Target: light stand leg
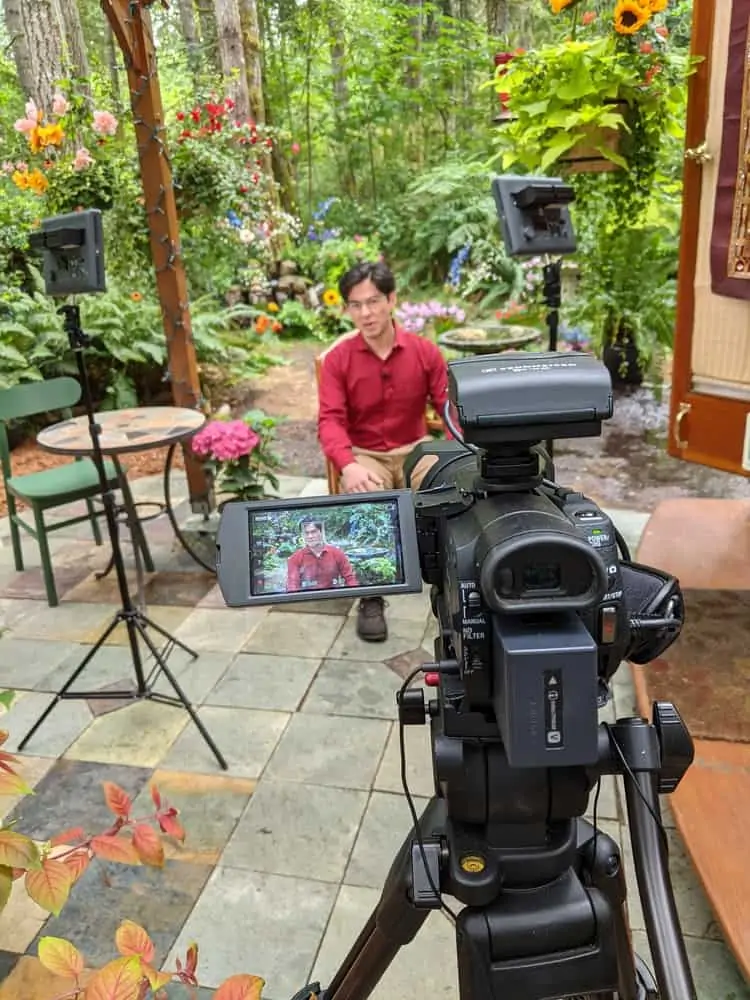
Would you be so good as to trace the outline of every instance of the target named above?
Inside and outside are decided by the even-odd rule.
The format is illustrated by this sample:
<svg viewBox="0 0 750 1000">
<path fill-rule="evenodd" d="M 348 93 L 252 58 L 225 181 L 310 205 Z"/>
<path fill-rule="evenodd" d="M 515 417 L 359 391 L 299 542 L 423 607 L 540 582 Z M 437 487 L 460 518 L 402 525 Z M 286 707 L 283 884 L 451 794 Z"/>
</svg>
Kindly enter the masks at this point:
<svg viewBox="0 0 750 1000">
<path fill-rule="evenodd" d="M 149 621 L 133 603 L 129 589 L 120 541 L 114 493 L 109 485 L 99 438 L 100 428 L 96 422 L 88 375 L 83 359 L 83 351 L 89 340 L 81 328 L 79 306 L 69 305 L 61 308 L 71 348 L 75 355 L 92 445 L 93 460 L 98 474 L 104 510 L 112 551 L 112 560 L 121 599 L 121 609 L 100 638 L 19 744 L 19 750 L 23 748 L 60 700 L 69 699 L 103 698 L 115 700 L 155 699 L 152 687 L 146 680 L 139 642 L 139 636 L 155 658 L 156 667 L 149 679 L 157 677 L 162 670 L 177 694 L 179 703 L 188 712 L 222 768 L 227 770 L 227 764 L 166 664 L 166 655 L 159 652 L 145 630 L 148 626 L 152 627 L 168 640 L 167 648 L 178 646 L 194 658 L 197 654 L 162 628 Z M 136 689 L 129 692 L 69 692 L 72 685 L 104 643 L 120 623 L 125 623 L 136 680 Z"/>
<path fill-rule="evenodd" d="M 561 276 L 562 260 L 558 258 L 545 264 L 543 270 L 543 280 L 544 302 L 548 310 L 547 316 L 548 336 L 548 351 L 553 354 L 558 348 L 559 310 L 561 303 Z M 553 441 L 548 439 L 545 446 L 551 461 L 554 457 Z"/>
</svg>

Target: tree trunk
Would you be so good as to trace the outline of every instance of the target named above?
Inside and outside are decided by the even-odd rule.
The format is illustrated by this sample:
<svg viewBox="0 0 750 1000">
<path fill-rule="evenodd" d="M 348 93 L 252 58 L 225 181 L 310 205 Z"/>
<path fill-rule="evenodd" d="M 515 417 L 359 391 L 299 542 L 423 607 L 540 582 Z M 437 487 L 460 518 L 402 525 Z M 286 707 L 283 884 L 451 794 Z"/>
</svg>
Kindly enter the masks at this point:
<svg viewBox="0 0 750 1000">
<path fill-rule="evenodd" d="M 122 127 L 123 107 L 120 80 L 120 65 L 121 53 L 111 28 L 107 22 L 105 39 L 106 51 L 106 64 L 109 72 L 111 93 L 114 109 Z"/>
<path fill-rule="evenodd" d="M 239 12 L 249 97 L 250 113 L 253 119 L 259 123 L 266 122 L 266 115 L 263 86 L 263 76 L 259 18 L 258 15 L 257 0 L 239 0 Z"/>
<path fill-rule="evenodd" d="M 23 30 L 32 68 L 32 81 L 31 94 L 38 107 L 49 114 L 58 83 L 63 77 L 62 52 L 62 43 L 64 31 L 59 8 L 55 0 L 34 0 L 23 7 Z"/>
<path fill-rule="evenodd" d="M 506 34 L 508 30 L 509 12 L 509 7 L 508 0 L 486 0 L 486 17 L 488 33 L 493 36 L 501 36 Z"/>
<path fill-rule="evenodd" d="M 197 30 L 195 11 L 193 0 L 179 0 L 178 7 L 183 38 L 186 46 L 188 60 L 188 64 L 193 81 L 193 85 L 196 92 L 199 88 L 199 75 L 201 62 L 200 43 Z"/>
<path fill-rule="evenodd" d="M 59 0 L 61 18 L 64 30 L 66 71 L 70 77 L 85 78 L 87 81 L 90 76 L 90 70 L 86 42 L 84 37 L 82 24 L 76 0 Z"/>
<path fill-rule="evenodd" d="M 4 0 L 4 18 L 7 32 L 10 38 L 11 47 L 20 85 L 27 97 L 31 96 L 35 91 L 33 65 L 24 30 L 24 17 L 22 11 L 22 0 Z"/>
<path fill-rule="evenodd" d="M 216 19 L 221 70 L 225 80 L 225 89 L 235 102 L 237 118 L 249 118 L 250 110 L 247 76 L 238 5 L 238 0 L 215 0 Z"/>
<path fill-rule="evenodd" d="M 409 25 L 412 38 L 413 55 L 406 58 L 405 77 L 406 85 L 411 89 L 416 90 L 420 88 L 421 74 L 419 63 L 422 46 L 422 32 L 423 28 L 422 21 L 423 12 L 422 7 L 422 0 L 407 0 L 407 4 L 412 12 L 409 18 Z"/>
<path fill-rule="evenodd" d="M 202 58 L 211 72 L 217 71 L 219 67 L 218 52 L 217 26 L 213 0 L 195 0 L 195 8 L 197 12 L 200 31 Z"/>
</svg>

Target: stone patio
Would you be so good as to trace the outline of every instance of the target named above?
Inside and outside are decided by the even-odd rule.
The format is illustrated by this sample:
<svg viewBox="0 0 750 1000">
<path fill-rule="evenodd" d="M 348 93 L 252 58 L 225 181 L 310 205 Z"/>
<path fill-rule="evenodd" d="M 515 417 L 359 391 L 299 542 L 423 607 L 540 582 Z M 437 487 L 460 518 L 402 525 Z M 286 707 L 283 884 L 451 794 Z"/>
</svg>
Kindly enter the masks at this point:
<svg viewBox="0 0 750 1000">
<path fill-rule="evenodd" d="M 214 582 L 176 544 L 165 518 L 149 523 L 147 530 L 157 570 L 146 586 L 149 616 L 201 653 L 196 662 L 175 651 L 169 662 L 230 765 L 223 773 L 185 711 L 149 701 L 116 708 L 112 702 L 70 701 L 58 705 L 26 749 L 25 772 L 36 793 L 19 803 L 3 799 L 3 810 L 21 831 L 41 840 L 64 828 L 80 825 L 93 834 L 109 825 L 100 785 L 104 779 L 118 783 L 134 798 L 136 815 L 149 812 L 148 785 L 155 781 L 165 799 L 180 809 L 188 837 L 183 848 L 170 848 L 165 870 L 94 863 L 80 880 L 60 917 L 49 917 L 26 898 L 18 885 L 0 919 L 0 1000 L 50 1000 L 60 988 L 35 959 L 38 938 L 45 934 L 68 937 L 93 964 L 114 957 L 113 934 L 124 917 L 143 923 L 156 944 L 156 962 L 171 966 L 192 940 L 200 943 L 201 1000 L 228 975 L 246 970 L 264 977 L 269 1000 L 286 1000 L 311 979 L 328 980 L 377 901 L 387 869 L 411 822 L 400 784 L 395 693 L 410 666 L 431 656 L 433 628 L 426 594 L 391 599 L 388 642 L 377 647 L 360 642 L 355 633 L 351 601 L 331 601 L 273 609 L 228 610 Z M 33 539 L 25 543 L 28 570 L 15 573 L 5 522 L 0 529 L 0 684 L 19 693 L 3 724 L 12 749 L 109 622 L 118 602 L 113 578 L 97 582 L 92 574 L 106 563 L 108 549 L 94 547 L 85 525 L 59 535 L 51 542 L 62 604 L 47 608 Z M 747 1000 L 750 995 L 723 940 L 673 828 L 671 864 L 681 918 L 701 1000 Z M 443 914 L 432 914 L 414 943 L 400 953 L 374 995 L 380 1000 L 456 997 L 454 931 Z M 619 787 L 608 778 L 599 797 L 599 824 L 622 843 L 631 888 L 630 912 L 636 948 L 647 953 Z M 79 691 L 121 686 L 133 673 L 124 634 L 119 628 L 79 679 Z M 406 729 L 409 783 L 419 811 L 432 793 L 429 729 Z M 633 690 L 625 666 L 616 677 L 609 718 L 633 712 Z M 634 548 L 648 517 L 637 512 L 617 511 L 618 526 Z M 325 492 L 325 482 L 286 478 L 281 489 L 287 497 Z M 136 500 L 162 499 L 160 478 L 135 481 Z M 175 475 L 175 494 L 184 498 L 184 482 Z"/>
</svg>

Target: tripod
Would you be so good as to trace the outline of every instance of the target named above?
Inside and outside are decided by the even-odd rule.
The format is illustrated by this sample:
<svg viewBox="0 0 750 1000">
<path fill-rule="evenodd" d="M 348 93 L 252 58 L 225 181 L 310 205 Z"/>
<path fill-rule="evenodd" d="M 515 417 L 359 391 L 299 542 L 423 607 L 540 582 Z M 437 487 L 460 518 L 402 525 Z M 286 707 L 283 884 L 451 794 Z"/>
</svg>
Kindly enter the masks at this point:
<svg viewBox="0 0 750 1000">
<path fill-rule="evenodd" d="M 638 717 L 599 727 L 599 763 L 591 768 L 510 769 L 502 743 L 446 735 L 456 726 L 450 711 L 433 701 L 431 707 L 435 777 L 442 797 L 430 800 L 417 826 L 419 835 L 407 837 L 390 870 L 380 901 L 326 991 L 316 983 L 302 989 L 293 1000 L 307 1000 L 319 993 L 323 1000 L 367 1000 L 401 947 L 413 940 L 432 909 L 446 909 L 437 892 L 449 893 L 466 905 L 455 920 L 460 1000 L 555 1000 L 560 997 L 617 1000 L 695 1000 L 696 996 L 675 906 L 668 870 L 666 843 L 660 821 L 658 792 L 672 792 L 693 760 L 692 740 L 675 708 L 670 703 L 654 703 L 652 724 Z M 592 787 L 602 774 L 624 774 L 635 866 L 657 981 L 632 950 L 625 912 L 626 886 L 618 844 L 583 819 Z M 400 697 L 401 724 L 425 722 L 424 692 L 417 690 Z"/>
<path fill-rule="evenodd" d="M 70 345 L 75 355 L 92 445 L 93 460 L 99 477 L 105 514 L 121 601 L 121 607 L 103 633 L 19 744 L 19 752 L 23 749 L 57 704 L 62 700 L 79 699 L 135 700 L 148 699 L 166 704 L 184 707 L 223 769 L 227 769 L 226 761 L 195 711 L 167 664 L 167 658 L 176 645 L 196 660 L 198 654 L 150 619 L 134 604 L 130 594 L 120 542 L 114 495 L 109 484 L 99 438 L 100 429 L 95 420 L 89 380 L 82 353 L 90 340 L 81 327 L 80 308 L 76 305 L 68 305 L 61 308 Z M 136 679 L 135 690 L 79 692 L 69 690 L 120 623 L 125 623 Z M 139 643 L 139 637 L 152 655 L 155 665 L 146 678 Z M 176 693 L 176 697 L 155 691 L 153 685 L 162 672 Z M 149 627 L 167 641 L 163 651 L 159 650 L 148 632 Z"/>
</svg>

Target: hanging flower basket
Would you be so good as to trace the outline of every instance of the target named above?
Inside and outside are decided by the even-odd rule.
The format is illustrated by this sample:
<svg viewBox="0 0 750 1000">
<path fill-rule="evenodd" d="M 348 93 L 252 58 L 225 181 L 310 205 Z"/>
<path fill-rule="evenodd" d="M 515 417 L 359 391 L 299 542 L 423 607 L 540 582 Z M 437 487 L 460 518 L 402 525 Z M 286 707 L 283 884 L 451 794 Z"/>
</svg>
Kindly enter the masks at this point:
<svg viewBox="0 0 750 1000">
<path fill-rule="evenodd" d="M 618 171 L 622 169 L 621 165 L 603 154 L 601 149 L 605 149 L 621 157 L 622 130 L 614 128 L 600 128 L 593 130 L 590 137 L 581 141 L 574 146 L 557 161 L 561 170 L 574 173 Z M 619 111 L 626 119 L 629 108 L 627 101 L 621 100 L 604 101 L 613 106 L 613 110 Z"/>
</svg>

